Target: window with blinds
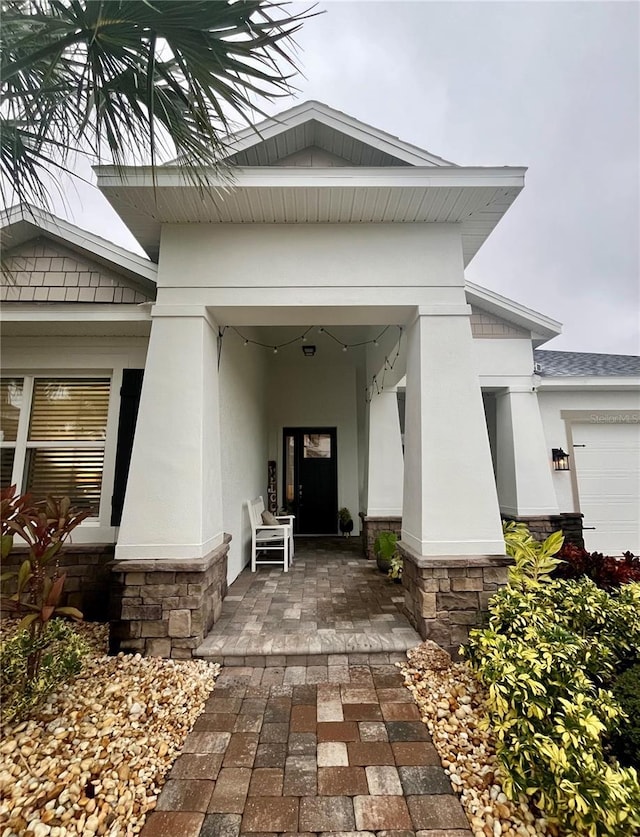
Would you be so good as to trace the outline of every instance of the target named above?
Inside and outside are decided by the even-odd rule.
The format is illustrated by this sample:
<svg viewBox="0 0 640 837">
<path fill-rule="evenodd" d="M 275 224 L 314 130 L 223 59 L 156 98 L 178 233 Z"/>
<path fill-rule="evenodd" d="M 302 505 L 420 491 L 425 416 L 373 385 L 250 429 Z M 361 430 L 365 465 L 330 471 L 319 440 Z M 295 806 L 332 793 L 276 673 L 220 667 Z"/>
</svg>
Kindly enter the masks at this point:
<svg viewBox="0 0 640 837">
<path fill-rule="evenodd" d="M 104 457 L 104 449 L 44 448 L 34 448 L 27 451 L 26 488 L 34 497 L 43 498 L 49 495 L 59 498 L 69 496 L 72 506 L 90 510 L 96 517 L 99 511 Z"/>
<path fill-rule="evenodd" d="M 95 517 L 99 513 L 110 388 L 110 381 L 106 379 L 57 378 L 53 379 L 35 378 L 34 382 L 26 449 L 24 487 L 36 498 L 43 498 L 50 494 L 56 497 L 68 496 L 73 506 L 89 510 Z"/>
<path fill-rule="evenodd" d="M 110 384 L 109 380 L 87 379 L 57 379 L 53 380 L 35 379 L 34 385 L 29 433 L 29 441 L 50 440 L 87 440 L 104 441 L 106 434 Z"/>
<path fill-rule="evenodd" d="M 0 384 L 0 487 L 5 488 L 12 484 L 13 468 L 15 457 L 15 449 L 23 401 L 24 383 L 22 378 L 1 378 Z"/>
<path fill-rule="evenodd" d="M 2 448 L 0 451 L 0 488 L 6 488 L 12 484 L 12 476 L 15 451 L 13 448 Z"/>
<path fill-rule="evenodd" d="M 17 434 L 23 397 L 23 379 L 19 378 L 4 378 L 0 380 L 0 442 L 15 442 L 17 438 Z"/>
<path fill-rule="evenodd" d="M 99 516 L 110 393 L 110 378 L 42 377 L 26 376 L 18 378 L 0 378 L 0 486 L 5 487 L 15 482 L 23 492 L 30 492 L 37 501 L 50 495 L 60 498 L 68 495 L 73 506 L 90 511 L 92 516 Z"/>
</svg>

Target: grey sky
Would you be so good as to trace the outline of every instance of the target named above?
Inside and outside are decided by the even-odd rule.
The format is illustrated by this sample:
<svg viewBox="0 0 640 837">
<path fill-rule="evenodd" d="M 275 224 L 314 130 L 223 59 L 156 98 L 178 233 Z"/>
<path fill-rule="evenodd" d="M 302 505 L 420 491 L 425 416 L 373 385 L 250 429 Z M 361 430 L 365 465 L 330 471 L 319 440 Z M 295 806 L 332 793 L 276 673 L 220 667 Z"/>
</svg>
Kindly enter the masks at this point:
<svg viewBox="0 0 640 837">
<path fill-rule="evenodd" d="M 337 2 L 320 3 L 326 14 L 308 21 L 299 35 L 300 62 L 306 77 L 298 79 L 299 100 L 313 98 L 462 165 L 528 165 L 525 189 L 469 267 L 467 278 L 564 322 L 564 334 L 549 344 L 548 348 L 640 354 L 639 162 L 640 136 L 640 7 L 637 3 Z M 84 186 L 69 197 L 71 221 L 132 248 L 132 239 L 100 194 Z M 282 100 L 270 113 L 289 107 L 295 100 Z"/>
</svg>

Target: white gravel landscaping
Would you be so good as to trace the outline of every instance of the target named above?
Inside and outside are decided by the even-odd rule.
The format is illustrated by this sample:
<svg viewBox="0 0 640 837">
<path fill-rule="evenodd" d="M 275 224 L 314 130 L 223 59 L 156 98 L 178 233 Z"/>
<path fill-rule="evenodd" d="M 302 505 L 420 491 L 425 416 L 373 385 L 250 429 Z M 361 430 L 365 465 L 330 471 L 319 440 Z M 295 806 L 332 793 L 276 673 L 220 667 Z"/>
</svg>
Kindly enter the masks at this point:
<svg viewBox="0 0 640 837">
<path fill-rule="evenodd" d="M 400 665 L 406 685 L 413 694 L 423 719 L 430 732 L 444 768 L 468 816 L 475 837 L 558 837 L 559 832 L 554 825 L 535 815 L 526 804 L 516 805 L 508 800 L 501 787 L 501 771 L 491 734 L 486 728 L 485 695 L 484 689 L 469 667 L 463 663 L 452 663 L 449 655 L 434 643 L 426 642 L 407 653 L 408 663 Z"/>
<path fill-rule="evenodd" d="M 0 750 L 0 837 L 65 837 L 71 835 L 123 837 L 140 833 L 147 813 L 154 808 L 166 775 L 214 685 L 220 667 L 201 661 L 184 662 L 128 655 L 106 656 L 107 626 L 86 624 L 79 627 L 93 647 L 80 674 L 56 693 L 27 721 L 3 726 Z"/>
</svg>

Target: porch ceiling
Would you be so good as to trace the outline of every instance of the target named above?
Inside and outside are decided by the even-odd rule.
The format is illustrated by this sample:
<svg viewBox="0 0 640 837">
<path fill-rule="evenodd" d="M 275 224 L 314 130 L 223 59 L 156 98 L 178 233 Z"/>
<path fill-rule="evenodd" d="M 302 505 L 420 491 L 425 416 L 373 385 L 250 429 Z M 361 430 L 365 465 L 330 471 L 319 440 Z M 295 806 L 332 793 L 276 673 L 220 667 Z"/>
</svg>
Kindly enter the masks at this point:
<svg viewBox="0 0 640 837">
<path fill-rule="evenodd" d="M 155 181 L 149 168 L 131 168 L 119 173 L 113 166 L 96 167 L 99 187 L 152 260 L 158 256 L 162 224 L 199 223 L 440 223 L 461 223 L 465 265 L 469 262 L 523 188 L 525 168 L 402 167 L 374 168 L 286 168 L 270 167 L 233 170 L 233 186 L 213 173 L 209 177 L 212 191 L 205 193 L 187 181 L 179 167 L 166 167 L 156 173 Z"/>
</svg>

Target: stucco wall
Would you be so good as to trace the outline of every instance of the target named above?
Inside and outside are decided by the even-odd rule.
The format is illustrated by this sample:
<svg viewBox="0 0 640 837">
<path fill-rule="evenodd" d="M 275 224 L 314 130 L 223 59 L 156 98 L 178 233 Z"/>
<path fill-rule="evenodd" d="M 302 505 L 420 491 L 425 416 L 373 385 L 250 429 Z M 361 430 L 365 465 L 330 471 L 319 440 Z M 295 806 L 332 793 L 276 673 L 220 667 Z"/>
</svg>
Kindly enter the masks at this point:
<svg viewBox="0 0 640 837">
<path fill-rule="evenodd" d="M 473 348 L 477 372 L 483 379 L 490 378 L 492 386 L 508 386 L 514 383 L 513 378 L 521 376 L 531 376 L 533 372 L 533 353 L 531 341 L 510 337 L 503 337 L 495 339 L 473 339 Z M 482 385 L 487 385 L 489 381 L 481 380 Z"/>
<path fill-rule="evenodd" d="M 456 225 L 441 224 L 279 225 L 217 225 L 164 225 L 158 273 L 158 301 L 163 304 L 186 304 L 269 306 L 389 306 L 457 302 L 464 281 L 460 228 Z"/>
<path fill-rule="evenodd" d="M 572 456 L 573 450 L 567 434 L 568 423 L 561 416 L 561 411 L 577 410 L 584 411 L 617 410 L 640 410 L 640 396 L 637 392 L 613 391 L 588 392 L 584 391 L 538 391 L 538 397 L 549 458 L 553 447 L 561 447 Z M 557 472 L 552 473 L 559 509 L 564 512 L 578 511 L 573 481 L 566 472 Z"/>
<path fill-rule="evenodd" d="M 358 411 L 356 401 L 356 381 L 357 359 L 355 350 L 344 354 L 340 349 L 324 348 L 312 358 L 305 358 L 297 348 L 270 357 L 268 368 L 268 458 L 278 460 L 278 502 L 282 504 L 282 432 L 284 427 L 336 427 L 338 451 L 338 507 L 348 506 L 354 519 L 354 534 L 359 534 L 358 451 Z"/>
<path fill-rule="evenodd" d="M 255 346 L 244 347 L 239 339 L 230 334 L 223 341 L 220 368 L 220 419 L 224 531 L 232 535 L 228 557 L 228 579 L 229 583 L 238 575 L 250 558 L 251 535 L 246 501 L 262 495 L 266 501 L 268 452 L 265 396 L 266 390 L 266 352 Z"/>
</svg>

